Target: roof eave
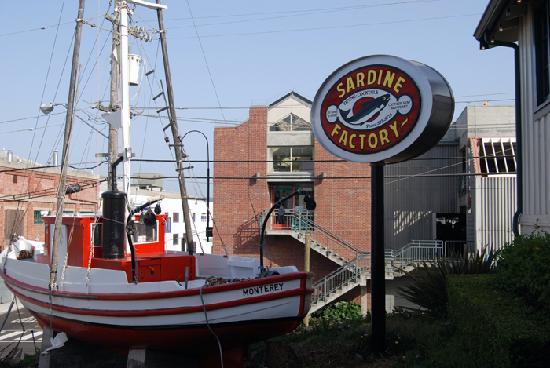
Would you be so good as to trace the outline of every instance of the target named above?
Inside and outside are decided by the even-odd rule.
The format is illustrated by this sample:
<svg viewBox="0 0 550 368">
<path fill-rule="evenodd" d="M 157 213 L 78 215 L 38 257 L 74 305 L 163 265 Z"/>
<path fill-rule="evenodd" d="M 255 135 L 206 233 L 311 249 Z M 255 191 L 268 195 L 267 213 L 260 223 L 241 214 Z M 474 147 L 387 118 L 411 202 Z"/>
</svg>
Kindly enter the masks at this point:
<svg viewBox="0 0 550 368">
<path fill-rule="evenodd" d="M 509 0 L 491 0 L 487 6 L 478 24 L 474 33 L 474 37 L 479 41 L 482 42 L 483 38 L 487 31 L 495 22 L 501 16 L 503 11 L 505 7 L 509 2 Z"/>
</svg>

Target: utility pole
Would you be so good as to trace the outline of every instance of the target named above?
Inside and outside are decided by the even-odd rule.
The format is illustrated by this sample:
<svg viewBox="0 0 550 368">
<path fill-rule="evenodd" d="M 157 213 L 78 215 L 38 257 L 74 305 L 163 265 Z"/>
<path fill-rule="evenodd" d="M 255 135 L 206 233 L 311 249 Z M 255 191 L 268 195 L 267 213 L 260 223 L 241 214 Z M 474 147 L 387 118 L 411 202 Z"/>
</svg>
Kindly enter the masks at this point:
<svg viewBox="0 0 550 368">
<path fill-rule="evenodd" d="M 173 146 L 175 154 L 180 193 L 182 201 L 182 205 L 185 230 L 185 237 L 190 256 L 194 253 L 194 245 L 188 205 L 183 164 L 184 155 L 183 154 L 183 142 L 179 135 L 176 116 L 176 112 L 174 106 L 174 98 L 171 73 L 168 56 L 166 37 L 166 33 L 163 24 L 163 16 L 162 9 L 157 8 L 157 14 L 163 59 L 167 88 L 167 93 L 169 108 L 169 117 L 171 130 L 173 137 Z M 160 0 L 156 0 L 156 4 L 160 5 Z"/>
<path fill-rule="evenodd" d="M 118 105 L 119 98 L 118 94 L 119 88 L 119 65 L 116 59 L 120 57 L 119 46 L 120 39 L 119 38 L 119 13 L 118 0 L 115 4 L 114 15 L 112 22 L 112 43 L 111 66 L 110 102 L 109 109 L 111 112 L 115 111 L 119 108 Z M 116 178 L 112 178 L 112 165 L 118 158 L 118 131 L 116 126 L 114 127 L 109 123 L 108 153 L 109 157 L 108 174 L 108 183 L 116 182 Z M 115 188 L 111 188 L 112 191 Z"/>
<path fill-rule="evenodd" d="M 51 249 L 50 274 L 50 289 L 56 288 L 58 268 L 59 246 L 62 233 L 62 220 L 66 187 L 66 180 L 68 164 L 69 148 L 69 143 L 71 138 L 76 88 L 77 75 L 79 59 L 81 35 L 84 11 L 84 6 L 85 0 L 79 0 L 79 5 L 75 28 L 75 37 L 72 61 L 72 66 L 68 97 L 66 120 L 64 131 L 64 136 L 61 166 L 61 172 L 57 195 L 57 208 L 54 228 L 53 241 L 53 245 Z"/>
</svg>

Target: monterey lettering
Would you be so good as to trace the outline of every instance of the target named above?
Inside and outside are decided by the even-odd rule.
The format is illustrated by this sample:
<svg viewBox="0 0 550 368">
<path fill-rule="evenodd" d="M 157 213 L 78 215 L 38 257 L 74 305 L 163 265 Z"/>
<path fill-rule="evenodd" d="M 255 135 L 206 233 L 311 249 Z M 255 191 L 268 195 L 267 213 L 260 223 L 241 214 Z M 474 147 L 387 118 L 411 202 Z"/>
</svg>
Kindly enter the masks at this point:
<svg viewBox="0 0 550 368">
<path fill-rule="evenodd" d="M 283 284 L 282 282 L 280 283 L 274 283 L 265 285 L 261 285 L 248 288 L 242 290 L 243 294 L 243 295 L 250 296 L 264 294 L 276 291 L 282 291 L 283 289 Z"/>
</svg>

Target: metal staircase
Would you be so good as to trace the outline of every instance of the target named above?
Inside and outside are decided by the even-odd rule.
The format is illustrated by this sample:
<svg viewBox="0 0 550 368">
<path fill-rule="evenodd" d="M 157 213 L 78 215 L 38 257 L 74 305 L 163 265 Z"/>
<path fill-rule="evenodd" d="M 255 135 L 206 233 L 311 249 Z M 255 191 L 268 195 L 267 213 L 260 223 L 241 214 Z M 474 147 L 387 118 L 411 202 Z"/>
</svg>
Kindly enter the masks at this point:
<svg viewBox="0 0 550 368">
<path fill-rule="evenodd" d="M 341 266 L 316 282 L 313 286 L 313 291 L 309 315 L 342 296 L 356 287 L 362 285 L 366 285 L 366 281 L 369 276 L 370 253 L 361 251 L 320 225 L 316 224 L 306 212 L 299 212 L 294 214 L 294 218 L 291 222 L 291 236 L 305 244 L 306 232 L 310 233 L 310 248 L 314 251 L 329 259 L 335 263 Z"/>
<path fill-rule="evenodd" d="M 305 245 L 307 232 L 310 236 L 310 249 L 341 266 L 322 278 L 314 284 L 309 315 L 361 285 L 366 285 L 366 280 L 370 278 L 370 252 L 363 252 L 327 229 L 315 223 L 311 213 L 307 211 L 297 211 L 285 215 L 284 221 L 290 230 L 288 234 Z M 432 263 L 441 258 L 446 256 L 445 245 L 441 240 L 414 240 L 397 250 L 386 250 L 385 255 L 386 266 L 385 279 L 392 279 L 401 276 L 410 271 L 420 264 Z"/>
<path fill-rule="evenodd" d="M 355 259 L 346 263 L 339 268 L 335 270 L 316 282 L 313 286 L 313 290 L 309 314 L 311 314 L 355 288 L 366 282 L 364 264 L 368 257 L 370 260 L 370 254 L 365 253 L 360 255 Z"/>
</svg>

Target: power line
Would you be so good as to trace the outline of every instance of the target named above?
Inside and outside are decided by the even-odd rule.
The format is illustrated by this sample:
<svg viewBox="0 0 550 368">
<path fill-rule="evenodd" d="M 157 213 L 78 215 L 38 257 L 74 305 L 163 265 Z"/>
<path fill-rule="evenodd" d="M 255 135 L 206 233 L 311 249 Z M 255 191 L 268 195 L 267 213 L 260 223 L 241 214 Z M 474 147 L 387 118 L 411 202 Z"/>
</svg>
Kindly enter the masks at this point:
<svg viewBox="0 0 550 368">
<path fill-rule="evenodd" d="M 31 115 L 33 116 L 28 116 L 24 117 L 16 118 L 13 119 L 0 121 L 0 124 L 5 124 L 9 123 L 16 122 L 33 119 L 36 119 L 37 115 Z M 49 114 L 52 115 L 59 115 L 66 114 L 63 112 L 53 113 L 53 112 Z"/>
<path fill-rule="evenodd" d="M 49 77 L 51 69 L 53 57 L 58 36 L 59 32 L 59 28 L 64 7 L 64 1 L 61 6 L 59 18 L 53 43 L 52 48 L 50 54 L 49 62 L 42 91 L 41 93 L 40 102 L 42 104 L 48 82 Z M 28 160 L 30 160 L 32 154 L 32 150 L 36 133 L 36 131 L 34 131 L 32 136 L 31 143 L 29 147 Z M 37 129 L 40 117 L 40 114 L 36 115 L 35 125 L 34 129 Z M 46 123 L 46 127 L 49 121 L 50 117 L 48 115 Z"/>
<path fill-rule="evenodd" d="M 42 165 L 40 166 L 27 167 L 17 168 L 13 168 L 0 170 L 0 173 L 6 173 L 19 171 L 32 170 L 37 170 L 51 168 L 56 168 L 60 166 L 50 165 Z M 102 161 L 96 165 L 88 167 L 78 167 L 74 165 L 76 164 L 69 164 L 68 166 L 73 169 L 78 170 L 91 170 L 96 168 L 106 163 L 106 161 Z M 85 162 L 81 162 L 78 164 L 82 164 Z M 1 162 L 0 166 L 2 166 Z"/>
<path fill-rule="evenodd" d="M 497 173 L 442 173 L 440 174 L 413 174 L 391 175 L 384 175 L 384 179 L 393 179 L 391 178 L 400 179 L 406 178 L 429 177 L 435 178 L 442 177 L 472 177 L 479 176 L 483 177 L 509 175 L 515 175 L 515 173 L 505 173 L 507 174 Z M 267 175 L 269 176 L 214 176 L 210 178 L 212 181 L 219 180 L 263 180 L 286 179 L 290 179 L 288 176 Z M 371 176 L 321 176 L 293 175 L 291 179 L 326 180 L 366 179 L 371 179 Z M 144 179 L 148 180 L 167 179 L 177 179 L 177 176 L 141 176 L 132 176 L 131 179 Z M 207 179 L 207 176 L 197 176 L 193 179 Z"/>
<path fill-rule="evenodd" d="M 247 110 L 251 108 L 258 107 L 270 109 L 275 109 L 279 108 L 286 109 L 290 107 L 304 107 L 304 105 L 295 104 L 297 105 L 273 106 L 262 105 L 242 106 L 176 106 L 175 109 L 182 110 L 213 110 L 217 109 L 232 110 Z M 464 103 L 487 102 L 495 102 L 512 101 L 515 99 L 477 99 L 473 100 L 456 100 L 455 103 Z M 148 106 L 139 106 L 133 108 L 137 109 L 158 109 L 158 107 Z"/>
<path fill-rule="evenodd" d="M 323 12 L 333 12 L 341 10 L 355 10 L 359 8 L 369 8 L 394 5 L 400 5 L 408 3 L 428 3 L 440 0 L 414 0 L 412 1 L 401 1 L 388 3 L 384 3 L 364 5 L 358 5 L 341 7 L 325 8 L 315 8 L 290 10 L 271 12 L 255 12 L 235 14 L 213 15 L 194 17 L 194 19 L 205 19 L 220 18 L 243 17 L 273 15 L 279 15 L 290 14 L 303 15 L 304 13 Z M 193 18 L 187 17 L 181 17 L 177 18 L 169 18 L 168 21 L 189 20 Z"/>
<path fill-rule="evenodd" d="M 363 5 L 357 5 L 340 7 L 326 8 L 317 8 L 309 9 L 267 13 L 252 13 L 252 15 L 261 15 L 278 14 L 265 17 L 252 17 L 252 18 L 209 23 L 199 23 L 194 27 L 202 27 L 226 25 L 247 23 L 295 17 L 301 17 L 310 15 L 325 14 L 332 14 L 338 12 L 355 11 L 365 9 L 369 9 L 388 6 L 436 2 L 442 0 L 413 0 L 409 1 L 396 1 L 388 3 L 384 3 Z M 199 19 L 201 18 L 174 18 L 170 21 L 179 20 L 192 20 Z M 169 27 L 169 29 L 175 29 L 189 27 L 189 25 L 185 25 L 181 26 Z M 202 17 L 203 19 L 209 17 Z"/>
<path fill-rule="evenodd" d="M 358 28 L 363 27 L 397 24 L 408 23 L 418 23 L 427 21 L 431 21 L 449 19 L 468 17 L 472 17 L 474 16 L 479 17 L 482 13 L 466 13 L 468 14 L 451 15 L 431 17 L 421 18 L 418 19 L 410 18 L 392 21 L 372 23 L 360 23 L 348 25 L 323 26 L 303 28 L 286 29 L 278 30 L 272 30 L 251 32 L 231 33 L 227 33 L 204 35 L 200 36 L 203 38 L 212 38 L 238 36 L 252 36 L 270 34 L 304 32 L 340 29 Z M 190 39 L 194 37 L 186 37 Z"/>
<path fill-rule="evenodd" d="M 69 21 L 63 22 L 59 22 L 55 24 L 52 24 L 43 26 L 39 26 L 31 28 L 20 30 L 0 34 L 0 37 L 4 37 L 18 35 L 20 34 L 32 32 L 45 30 L 63 25 L 67 25 L 74 24 L 74 19 Z M 95 19 L 98 17 L 91 17 L 87 19 Z"/>
<path fill-rule="evenodd" d="M 259 163 L 280 162 L 283 160 L 217 160 L 214 159 L 210 160 L 185 160 L 186 162 L 193 163 Z M 443 156 L 441 157 L 428 157 L 424 158 L 420 157 L 411 159 L 406 161 L 414 161 L 447 160 L 451 159 L 456 160 L 463 160 L 466 158 L 462 156 Z M 329 159 L 327 160 L 294 160 L 291 162 L 304 163 L 354 163 L 340 159 Z M 175 160 L 161 159 L 132 158 L 132 161 L 137 162 L 162 163 L 175 163 Z M 468 157 L 468 159 L 476 159 L 499 158 L 514 158 L 515 155 L 491 155 L 487 156 L 482 156 Z"/>
<path fill-rule="evenodd" d="M 190 5 L 189 0 L 186 0 L 189 12 L 192 19 L 196 37 L 198 41 L 200 49 L 202 54 L 206 69 L 208 73 L 210 80 L 216 99 L 218 106 L 221 107 L 221 104 L 219 96 L 213 77 L 206 55 L 202 42 L 200 35 L 199 35 L 197 27 L 193 18 L 193 13 Z M 219 110 L 222 117 L 225 121 L 225 116 L 223 111 L 224 110 L 220 108 Z"/>
</svg>

